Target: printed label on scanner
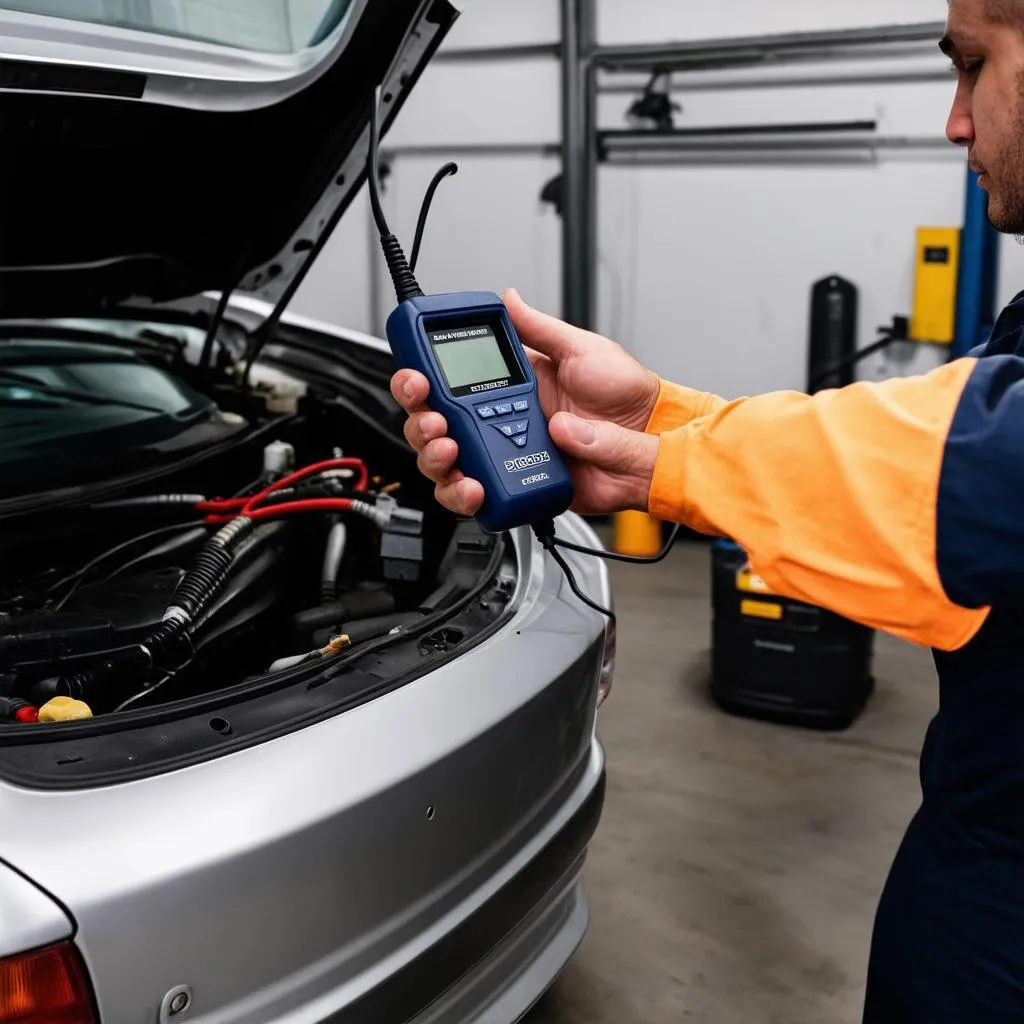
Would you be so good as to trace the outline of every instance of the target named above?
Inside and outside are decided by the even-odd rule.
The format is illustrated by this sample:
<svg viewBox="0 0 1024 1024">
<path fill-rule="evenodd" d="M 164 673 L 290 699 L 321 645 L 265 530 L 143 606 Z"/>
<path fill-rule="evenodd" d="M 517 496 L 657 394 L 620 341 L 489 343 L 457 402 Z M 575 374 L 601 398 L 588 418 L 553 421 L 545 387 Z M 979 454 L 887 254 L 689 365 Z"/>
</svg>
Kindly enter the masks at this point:
<svg viewBox="0 0 1024 1024">
<path fill-rule="evenodd" d="M 507 472 L 512 473 L 520 471 L 547 463 L 552 460 L 548 451 L 544 451 L 514 459 L 505 461 L 505 468 Z"/>
<path fill-rule="evenodd" d="M 461 329 L 433 332 L 432 339 L 436 342 L 444 342 L 486 337 L 494 335 L 492 331 L 489 327 L 481 327 L 469 329 Z"/>
</svg>

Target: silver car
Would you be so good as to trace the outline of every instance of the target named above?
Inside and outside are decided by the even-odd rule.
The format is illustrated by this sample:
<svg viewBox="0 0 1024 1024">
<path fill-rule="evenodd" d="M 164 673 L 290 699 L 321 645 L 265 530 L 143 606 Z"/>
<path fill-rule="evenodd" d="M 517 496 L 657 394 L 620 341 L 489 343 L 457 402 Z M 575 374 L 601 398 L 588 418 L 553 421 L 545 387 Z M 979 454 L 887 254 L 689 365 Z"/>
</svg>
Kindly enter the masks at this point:
<svg viewBox="0 0 1024 1024">
<path fill-rule="evenodd" d="M 4 0 L 0 5 L 0 895 L 0 1022 L 385 1024 L 519 1020 L 560 973 L 588 926 L 580 869 L 603 808 L 605 766 L 594 723 L 614 671 L 614 622 L 583 605 L 527 529 L 495 536 L 439 507 L 402 436 L 403 417 L 387 390 L 393 362 L 383 342 L 288 313 L 290 297 L 365 178 L 369 99 L 382 81 L 386 128 L 458 13 L 446 0 L 151 0 Z M 610 606 L 608 575 L 598 560 L 567 553 L 583 592 Z M 585 522 L 568 514 L 557 525 L 564 538 L 598 544 Z"/>
</svg>

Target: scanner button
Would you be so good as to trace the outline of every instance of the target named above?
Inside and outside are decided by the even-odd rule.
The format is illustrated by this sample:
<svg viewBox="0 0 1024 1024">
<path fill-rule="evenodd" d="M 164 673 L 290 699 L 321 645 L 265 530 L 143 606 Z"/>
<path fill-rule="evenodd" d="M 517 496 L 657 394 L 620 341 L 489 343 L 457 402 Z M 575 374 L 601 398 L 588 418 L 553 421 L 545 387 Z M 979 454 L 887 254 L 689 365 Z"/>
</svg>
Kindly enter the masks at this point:
<svg viewBox="0 0 1024 1024">
<path fill-rule="evenodd" d="M 516 433 L 512 424 L 501 424 L 496 426 L 499 431 L 507 437 L 512 437 Z"/>
<path fill-rule="evenodd" d="M 529 402 L 525 400 L 520 400 L 513 403 L 513 410 L 518 413 L 526 412 L 529 408 Z"/>
<path fill-rule="evenodd" d="M 512 437 L 513 442 L 519 447 L 525 447 L 528 442 L 528 438 L 524 435 Z"/>
<path fill-rule="evenodd" d="M 508 403 L 495 405 L 495 410 L 498 415 L 512 415 L 512 405 Z"/>
<path fill-rule="evenodd" d="M 480 417 L 484 419 L 493 418 L 496 414 L 494 408 L 489 406 L 477 407 L 477 412 Z"/>
</svg>

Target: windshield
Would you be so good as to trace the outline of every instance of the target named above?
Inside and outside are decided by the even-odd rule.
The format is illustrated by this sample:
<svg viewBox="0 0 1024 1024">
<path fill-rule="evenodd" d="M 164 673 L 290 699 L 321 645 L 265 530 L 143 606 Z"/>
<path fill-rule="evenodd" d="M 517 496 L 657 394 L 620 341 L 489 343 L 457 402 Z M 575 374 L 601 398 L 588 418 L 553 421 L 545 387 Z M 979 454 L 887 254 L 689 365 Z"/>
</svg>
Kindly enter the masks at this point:
<svg viewBox="0 0 1024 1024">
<path fill-rule="evenodd" d="M 350 7 L 352 0 L 1 0 L 0 8 L 26 13 L 45 15 L 195 39 L 247 50 L 271 53 L 297 53 L 318 43 L 332 32 Z"/>
<path fill-rule="evenodd" d="M 216 421 L 217 407 L 174 375 L 147 360 L 114 337 L 104 338 L 103 334 L 58 337 L 22 336 L 7 327 L 0 334 L 0 499 L 38 489 L 94 481 L 135 463 L 145 449 L 158 453 L 185 444 L 195 429 Z"/>
</svg>

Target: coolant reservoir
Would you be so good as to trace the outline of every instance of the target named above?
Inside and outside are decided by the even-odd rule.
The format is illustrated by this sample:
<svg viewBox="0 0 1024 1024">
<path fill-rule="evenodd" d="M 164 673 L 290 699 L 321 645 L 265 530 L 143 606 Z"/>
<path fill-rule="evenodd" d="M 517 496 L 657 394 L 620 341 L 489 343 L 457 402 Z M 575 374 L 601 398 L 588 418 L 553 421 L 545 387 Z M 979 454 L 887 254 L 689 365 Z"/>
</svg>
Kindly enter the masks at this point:
<svg viewBox="0 0 1024 1024">
<path fill-rule="evenodd" d="M 264 460 L 263 467 L 265 476 L 269 478 L 276 478 L 284 475 L 292 471 L 295 465 L 295 449 L 290 443 L 281 441 L 273 441 L 264 448 Z"/>
</svg>

